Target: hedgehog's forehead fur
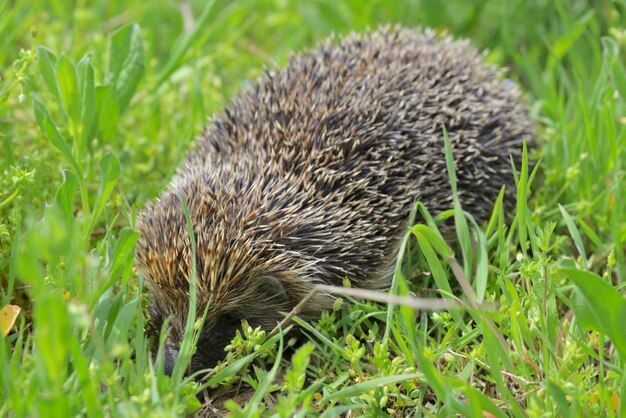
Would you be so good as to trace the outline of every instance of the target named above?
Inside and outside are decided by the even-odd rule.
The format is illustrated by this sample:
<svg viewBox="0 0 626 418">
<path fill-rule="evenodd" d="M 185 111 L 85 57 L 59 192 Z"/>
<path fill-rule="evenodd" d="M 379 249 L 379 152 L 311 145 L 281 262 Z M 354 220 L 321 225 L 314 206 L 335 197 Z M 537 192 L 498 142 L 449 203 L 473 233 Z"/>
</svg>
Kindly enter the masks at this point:
<svg viewBox="0 0 626 418">
<path fill-rule="evenodd" d="M 170 315 L 186 312 L 192 253 L 181 197 L 186 201 L 197 244 L 197 262 L 199 307 L 210 304 L 210 314 L 240 309 L 271 314 L 280 306 L 257 295 L 263 280 L 281 284 L 285 299 L 296 303 L 317 282 L 339 284 L 347 277 L 358 286 L 370 287 L 386 282 L 413 202 L 420 200 L 435 214 L 452 206 L 443 148 L 442 125 L 447 129 L 454 151 L 460 197 L 465 209 L 480 221 L 487 219 L 502 185 L 507 184 L 505 204 L 511 204 L 515 188 L 508 155 L 519 163 L 522 140 L 532 140 L 532 128 L 514 85 L 501 79 L 499 71 L 483 63 L 480 55 L 466 41 L 454 41 L 435 32 L 384 28 L 366 35 L 351 35 L 339 41 L 332 39 L 304 54 L 292 57 L 286 69 L 270 72 L 232 101 L 231 105 L 212 119 L 193 151 L 179 169 L 168 190 L 140 214 L 137 225 L 141 235 L 137 248 L 137 263 L 155 299 Z M 317 312 L 325 306 L 313 300 L 311 309 Z"/>
</svg>

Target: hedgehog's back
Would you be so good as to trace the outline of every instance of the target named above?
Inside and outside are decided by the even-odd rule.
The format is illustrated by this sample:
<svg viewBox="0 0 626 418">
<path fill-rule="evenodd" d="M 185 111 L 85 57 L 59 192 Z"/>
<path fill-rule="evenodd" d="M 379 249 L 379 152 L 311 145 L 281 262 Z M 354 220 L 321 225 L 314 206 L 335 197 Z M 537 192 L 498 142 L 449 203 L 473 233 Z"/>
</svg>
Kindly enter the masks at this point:
<svg viewBox="0 0 626 418">
<path fill-rule="evenodd" d="M 291 57 L 287 68 L 268 73 L 253 86 L 233 100 L 223 113 L 215 117 L 175 178 L 176 193 L 212 196 L 211 217 L 216 213 L 230 214 L 200 221 L 220 230 L 237 231 L 236 220 L 250 219 L 240 237 L 232 237 L 234 244 L 245 235 L 248 247 L 269 249 L 263 253 L 289 252 L 303 265 L 315 266 L 313 279 L 338 284 L 345 276 L 357 282 L 371 282 L 385 276 L 406 225 L 411 205 L 419 199 L 434 213 L 453 207 L 445 162 L 442 130 L 445 125 L 453 146 L 460 195 L 464 208 L 482 222 L 487 219 L 502 185 L 507 185 L 506 205 L 513 202 L 515 188 L 508 155 L 519 164 L 522 140 L 532 141 L 532 126 L 514 85 L 502 79 L 498 71 L 484 64 L 479 54 L 465 41 L 455 41 L 428 31 L 383 29 L 366 35 L 352 35 L 337 41 L 331 40 L 302 55 Z M 212 229 L 198 232 L 210 243 Z"/>
</svg>

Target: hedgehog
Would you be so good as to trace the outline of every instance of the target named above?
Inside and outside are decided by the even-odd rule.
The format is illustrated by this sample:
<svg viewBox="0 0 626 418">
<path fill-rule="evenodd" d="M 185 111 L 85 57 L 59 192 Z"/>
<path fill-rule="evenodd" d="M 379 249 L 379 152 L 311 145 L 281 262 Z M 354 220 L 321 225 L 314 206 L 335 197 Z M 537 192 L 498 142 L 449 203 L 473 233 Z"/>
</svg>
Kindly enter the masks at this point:
<svg viewBox="0 0 626 418">
<path fill-rule="evenodd" d="M 411 207 L 419 200 L 434 214 L 450 209 L 453 203 L 445 159 L 443 128 L 447 131 L 453 150 L 460 199 L 465 210 L 479 221 L 487 220 L 501 188 L 505 186 L 505 207 L 512 207 L 515 185 L 510 161 L 520 164 L 522 142 L 533 143 L 532 125 L 515 83 L 502 77 L 503 71 L 484 63 L 484 56 L 467 42 L 430 30 L 383 27 L 367 33 L 328 38 L 315 48 L 291 57 L 285 69 L 267 70 L 257 82 L 249 85 L 219 114 L 213 117 L 172 179 L 168 188 L 139 214 L 136 226 L 141 235 L 136 248 L 136 263 L 153 301 L 151 313 L 157 328 L 167 316 L 172 319 L 164 351 L 165 370 L 171 372 L 184 331 L 188 308 L 193 254 L 184 206 L 187 207 L 196 247 L 197 316 L 207 313 L 190 370 L 209 369 L 225 357 L 225 348 L 245 320 L 252 326 L 270 330 L 318 284 L 341 285 L 347 278 L 353 287 L 380 289 L 390 285 L 398 247 L 407 229 Z M 305 320 L 315 319 L 334 302 L 330 294 L 315 293 L 298 313 Z"/>
</svg>

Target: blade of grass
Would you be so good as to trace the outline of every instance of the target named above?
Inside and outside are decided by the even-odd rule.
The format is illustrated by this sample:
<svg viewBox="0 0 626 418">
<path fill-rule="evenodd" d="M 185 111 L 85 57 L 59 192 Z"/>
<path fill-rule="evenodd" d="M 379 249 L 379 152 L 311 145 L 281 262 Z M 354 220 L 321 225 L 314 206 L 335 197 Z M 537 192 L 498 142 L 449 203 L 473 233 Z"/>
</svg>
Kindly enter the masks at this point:
<svg viewBox="0 0 626 418">
<path fill-rule="evenodd" d="M 454 219 L 457 236 L 458 241 L 462 251 L 465 273 L 468 277 L 471 273 L 471 260 L 473 260 L 473 256 L 470 233 L 461 205 L 458 195 L 457 186 L 457 179 L 455 170 L 453 153 L 450 139 L 445 126 L 441 127 L 443 131 L 446 165 L 451 186 L 454 205 Z"/>
</svg>

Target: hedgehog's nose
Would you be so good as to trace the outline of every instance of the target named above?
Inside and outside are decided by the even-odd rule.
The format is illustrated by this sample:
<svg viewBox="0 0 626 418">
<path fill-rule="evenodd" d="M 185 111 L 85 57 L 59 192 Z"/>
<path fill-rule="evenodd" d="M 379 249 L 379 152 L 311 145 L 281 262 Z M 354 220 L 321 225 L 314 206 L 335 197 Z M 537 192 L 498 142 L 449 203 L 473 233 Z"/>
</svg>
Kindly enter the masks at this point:
<svg viewBox="0 0 626 418">
<path fill-rule="evenodd" d="M 165 375 L 166 373 L 170 377 L 172 373 L 178 356 L 178 351 L 173 348 L 168 344 L 166 343 L 164 347 L 163 355 L 164 369 Z"/>
</svg>

